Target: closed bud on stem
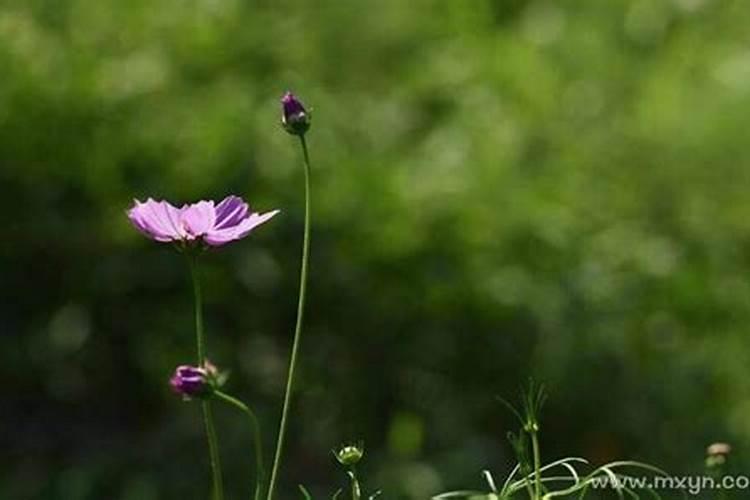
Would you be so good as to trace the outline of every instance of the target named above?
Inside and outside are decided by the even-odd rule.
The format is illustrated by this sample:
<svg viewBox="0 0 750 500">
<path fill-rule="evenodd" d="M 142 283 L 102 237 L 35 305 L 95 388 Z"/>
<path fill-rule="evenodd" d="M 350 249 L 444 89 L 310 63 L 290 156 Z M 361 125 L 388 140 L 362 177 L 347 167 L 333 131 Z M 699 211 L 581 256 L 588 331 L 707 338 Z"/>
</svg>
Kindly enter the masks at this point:
<svg viewBox="0 0 750 500">
<path fill-rule="evenodd" d="M 194 398 L 208 398 L 213 394 L 214 390 L 219 388 L 225 382 L 225 376 L 219 372 L 217 367 L 207 360 L 201 366 L 181 365 L 177 367 L 169 382 L 174 392 L 182 396 L 184 400 L 188 401 Z"/>
<path fill-rule="evenodd" d="M 337 460 L 343 465 L 349 467 L 356 465 L 362 458 L 364 454 L 364 447 L 361 441 L 355 444 L 346 444 L 341 446 L 333 452 Z"/>
<path fill-rule="evenodd" d="M 303 136 L 309 128 L 311 123 L 311 118 L 310 114 L 299 100 L 290 92 L 286 92 L 281 99 L 282 107 L 282 114 L 281 121 L 282 125 L 287 132 L 293 135 Z"/>
<path fill-rule="evenodd" d="M 707 449 L 706 466 L 710 469 L 722 466 L 726 462 L 727 458 L 731 451 L 731 447 L 728 443 L 718 442 L 710 445 Z"/>
</svg>

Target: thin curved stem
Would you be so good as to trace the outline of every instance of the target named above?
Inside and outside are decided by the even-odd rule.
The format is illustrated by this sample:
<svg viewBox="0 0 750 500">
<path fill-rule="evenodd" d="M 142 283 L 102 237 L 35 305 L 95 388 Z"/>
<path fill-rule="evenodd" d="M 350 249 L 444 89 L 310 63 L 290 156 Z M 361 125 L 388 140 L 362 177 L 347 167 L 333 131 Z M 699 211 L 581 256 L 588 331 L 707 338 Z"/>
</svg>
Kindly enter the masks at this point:
<svg viewBox="0 0 750 500">
<path fill-rule="evenodd" d="M 255 450 L 256 472 L 256 482 L 253 499 L 260 500 L 262 496 L 262 485 L 265 473 L 262 448 L 261 431 L 259 421 L 252 409 L 240 400 L 219 390 L 213 392 L 214 396 L 235 407 L 246 414 L 249 417 L 252 429 Z"/>
<path fill-rule="evenodd" d="M 361 500 L 361 490 L 357 475 L 355 466 L 352 465 L 347 472 L 350 477 L 351 483 L 351 492 L 352 500 Z"/>
<path fill-rule="evenodd" d="M 299 135 L 304 158 L 305 184 L 305 206 L 304 229 L 299 288 L 299 294 L 296 323 L 289 366 L 284 400 L 278 434 L 275 453 L 268 490 L 267 500 L 272 500 L 274 492 L 283 449 L 291 398 L 295 377 L 295 370 L 302 329 L 306 292 L 310 239 L 311 201 L 310 192 L 311 179 L 309 155 L 304 135 Z"/>
<path fill-rule="evenodd" d="M 210 465 L 212 473 L 212 494 L 213 500 L 223 500 L 223 482 L 221 470 L 221 464 L 211 405 L 209 401 L 202 401 L 202 407 L 203 417 L 208 443 Z M 205 362 L 205 344 L 203 322 L 203 310 L 202 297 L 197 259 L 196 255 L 189 255 L 188 260 L 191 274 L 194 296 L 195 320 L 198 365 L 203 366 Z"/>
</svg>

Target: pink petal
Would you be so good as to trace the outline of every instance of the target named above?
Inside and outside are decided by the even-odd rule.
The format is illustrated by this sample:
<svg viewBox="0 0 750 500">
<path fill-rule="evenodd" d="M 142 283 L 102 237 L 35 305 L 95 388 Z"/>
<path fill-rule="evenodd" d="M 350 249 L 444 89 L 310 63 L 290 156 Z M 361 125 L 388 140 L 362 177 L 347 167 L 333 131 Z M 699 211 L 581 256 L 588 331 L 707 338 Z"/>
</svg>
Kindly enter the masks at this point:
<svg viewBox="0 0 750 500">
<path fill-rule="evenodd" d="M 159 202 L 150 198 L 143 203 L 136 200 L 134 205 L 128 212 L 128 217 L 137 229 L 145 235 L 157 241 L 166 242 L 176 240 L 181 238 L 180 233 L 173 222 L 178 212 L 176 208 L 164 201 Z"/>
<path fill-rule="evenodd" d="M 188 235 L 180 221 L 180 215 L 182 210 L 175 207 L 166 201 L 162 201 L 159 209 L 162 216 L 162 220 L 173 236 L 174 240 L 180 240 L 185 239 Z"/>
<path fill-rule="evenodd" d="M 235 226 L 241 222 L 245 217 L 249 209 L 249 205 L 240 198 L 232 195 L 227 197 L 216 206 L 216 218 L 214 226 L 214 230 L 226 229 L 230 227 Z"/>
<path fill-rule="evenodd" d="M 220 246 L 233 241 L 241 239 L 248 235 L 253 229 L 269 220 L 277 214 L 280 210 L 276 210 L 262 214 L 254 213 L 240 222 L 238 225 L 224 229 L 213 230 L 206 234 L 203 239 L 208 245 L 215 246 Z"/>
<path fill-rule="evenodd" d="M 216 218 L 216 214 L 213 201 L 202 201 L 192 204 L 181 210 L 181 219 L 187 232 L 194 237 L 199 237 L 204 235 L 213 228 Z"/>
</svg>

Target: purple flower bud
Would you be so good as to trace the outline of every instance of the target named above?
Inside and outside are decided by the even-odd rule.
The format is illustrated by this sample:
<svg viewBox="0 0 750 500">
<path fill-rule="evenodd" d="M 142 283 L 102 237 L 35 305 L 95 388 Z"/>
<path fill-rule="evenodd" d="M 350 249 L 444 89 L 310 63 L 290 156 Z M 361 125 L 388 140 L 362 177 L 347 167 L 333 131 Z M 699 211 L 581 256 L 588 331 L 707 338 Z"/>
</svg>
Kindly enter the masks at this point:
<svg viewBox="0 0 750 500">
<path fill-rule="evenodd" d="M 170 385 L 175 393 L 182 395 L 185 400 L 189 400 L 194 397 L 206 397 L 210 395 L 214 388 L 218 375 L 218 371 L 214 365 L 206 361 L 202 367 L 197 366 L 183 365 L 177 367 L 173 375 L 170 379 Z"/>
<path fill-rule="evenodd" d="M 288 133 L 301 136 L 305 134 L 309 128 L 311 119 L 309 114 L 301 102 L 290 92 L 286 92 L 281 100 L 282 106 L 282 125 Z"/>
</svg>

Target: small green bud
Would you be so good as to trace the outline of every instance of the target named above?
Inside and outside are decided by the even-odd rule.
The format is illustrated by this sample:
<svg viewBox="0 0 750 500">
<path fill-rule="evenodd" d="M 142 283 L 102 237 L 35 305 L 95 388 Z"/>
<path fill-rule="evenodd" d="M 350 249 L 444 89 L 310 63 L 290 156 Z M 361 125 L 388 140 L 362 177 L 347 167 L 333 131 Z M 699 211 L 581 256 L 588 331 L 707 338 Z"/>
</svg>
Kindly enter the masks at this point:
<svg viewBox="0 0 750 500">
<path fill-rule="evenodd" d="M 711 469 L 723 466 L 727 462 L 727 457 L 731 451 L 731 447 L 728 443 L 717 442 L 719 443 L 714 443 L 709 446 L 706 451 L 707 455 L 706 460 L 706 468 Z"/>
<path fill-rule="evenodd" d="M 337 450 L 334 450 L 334 455 L 339 462 L 340 463 L 345 466 L 352 466 L 358 463 L 362 458 L 364 454 L 364 449 L 363 444 L 361 441 L 356 444 L 348 444 L 340 446 Z"/>
</svg>

